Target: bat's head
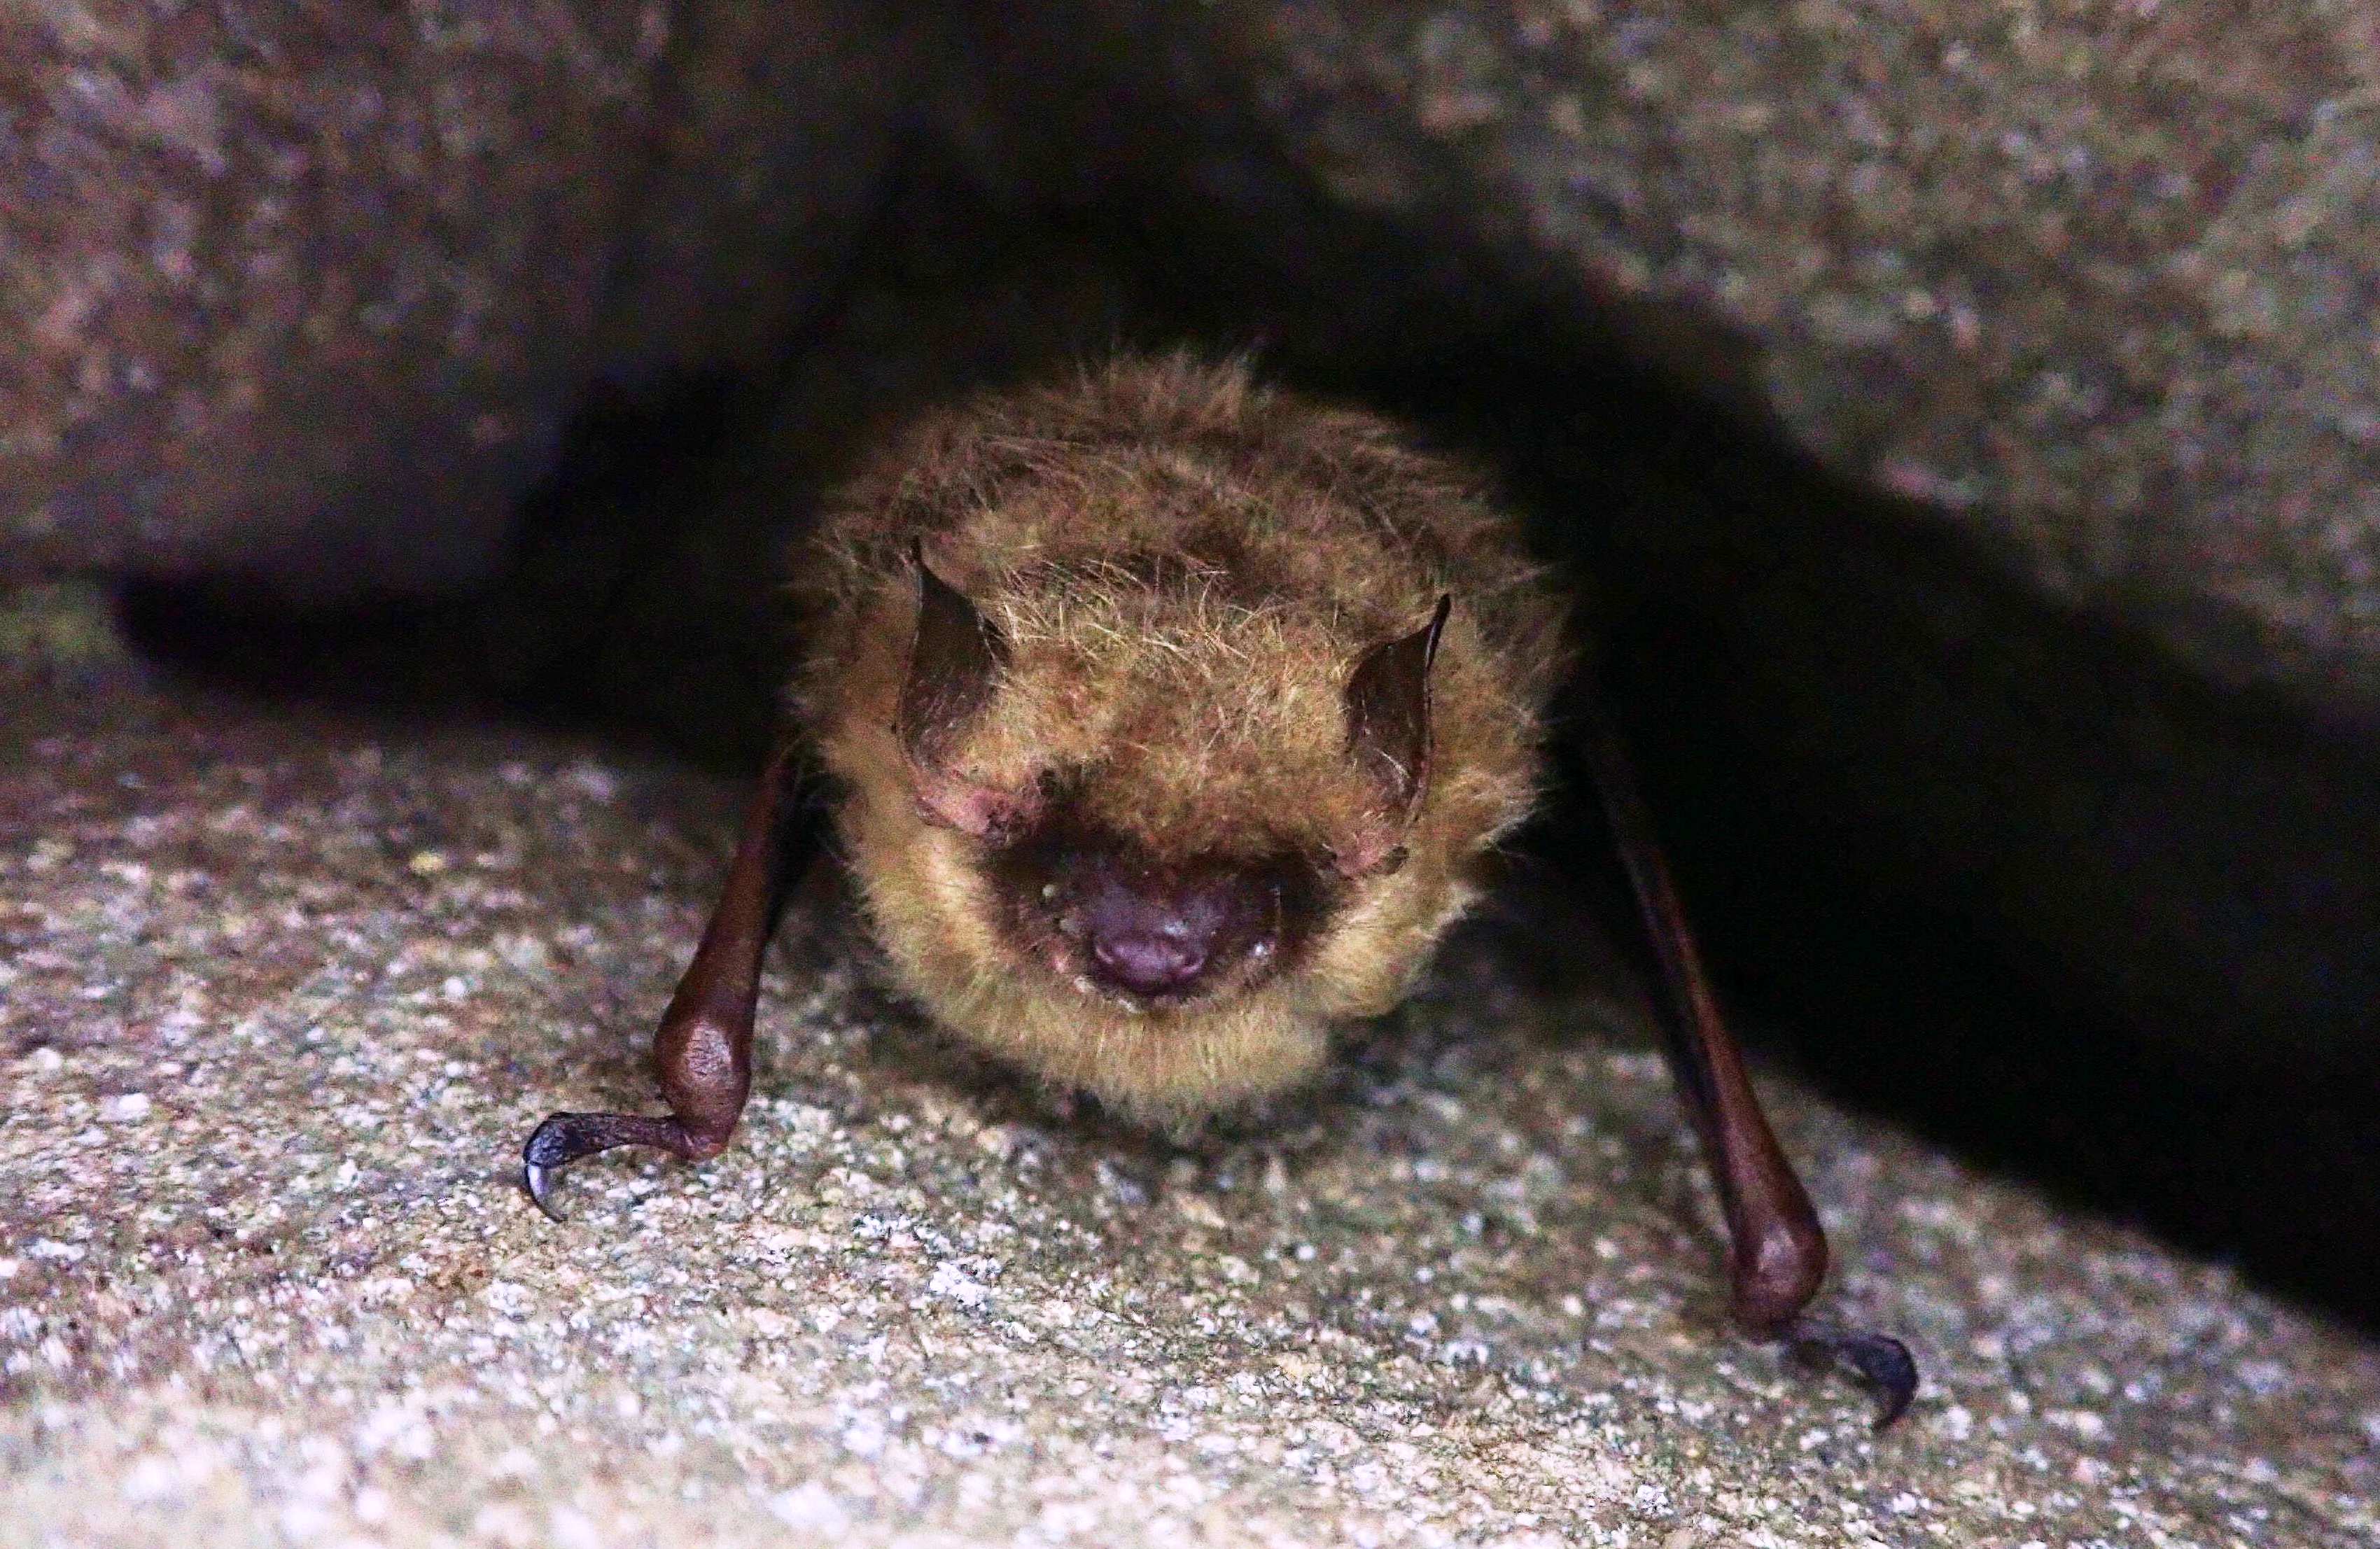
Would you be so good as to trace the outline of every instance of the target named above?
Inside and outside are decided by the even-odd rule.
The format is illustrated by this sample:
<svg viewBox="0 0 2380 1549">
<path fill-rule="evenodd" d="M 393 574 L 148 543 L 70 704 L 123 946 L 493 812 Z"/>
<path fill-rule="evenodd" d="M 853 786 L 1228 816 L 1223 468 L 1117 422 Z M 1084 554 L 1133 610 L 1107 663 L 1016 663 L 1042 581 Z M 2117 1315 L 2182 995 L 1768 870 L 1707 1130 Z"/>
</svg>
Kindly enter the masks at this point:
<svg viewBox="0 0 2380 1549">
<path fill-rule="evenodd" d="M 905 988 L 950 1030 L 1043 1076 L 1154 1119 L 1184 1118 L 1287 1085 L 1320 1062 L 1331 1022 L 1387 1010 L 1472 895 L 1474 862 L 1494 838 L 1524 816 L 1537 782 L 1539 711 L 1561 662 L 1560 608 L 1506 518 L 1460 466 L 1410 446 L 1387 421 L 1261 389 L 1242 368 L 1176 357 L 1118 360 L 1041 388 L 993 394 L 921 418 L 838 495 L 795 579 L 815 621 L 795 691 L 803 718 L 844 793 L 835 823 L 875 933 Z"/>
<path fill-rule="evenodd" d="M 1512 715 L 1508 693 L 1480 696 L 1504 715 L 1436 710 L 1444 678 L 1473 688 L 1484 666 L 1475 631 L 1444 596 L 1375 610 L 1376 623 L 1235 595 L 1228 571 L 1171 558 L 1038 562 L 980 582 L 981 602 L 917 556 L 909 572 L 907 648 L 897 684 L 845 700 L 875 707 L 829 728 L 824 749 L 852 793 L 841 817 L 846 850 L 881 940 L 913 994 L 951 1028 L 1043 1075 L 1152 1118 L 1180 1118 L 1282 1086 L 1309 1071 L 1325 1051 L 1329 1023 L 1391 1006 L 1470 895 L 1466 863 L 1524 809 L 1535 774 L 1528 714 Z"/>
</svg>

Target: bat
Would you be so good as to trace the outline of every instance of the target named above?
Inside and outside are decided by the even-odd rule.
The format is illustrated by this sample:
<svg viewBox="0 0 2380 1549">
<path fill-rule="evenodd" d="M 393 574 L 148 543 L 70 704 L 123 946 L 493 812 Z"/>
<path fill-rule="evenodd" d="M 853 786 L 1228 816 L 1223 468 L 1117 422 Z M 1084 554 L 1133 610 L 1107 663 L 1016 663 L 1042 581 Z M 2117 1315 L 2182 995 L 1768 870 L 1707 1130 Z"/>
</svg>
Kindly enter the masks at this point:
<svg viewBox="0 0 2380 1549">
<path fill-rule="evenodd" d="M 1332 1025 L 1393 1007 L 1480 889 L 1482 858 L 1530 810 L 1547 778 L 1547 705 L 1569 664 L 1561 601 L 1478 478 L 1371 413 L 1320 405 L 1257 383 L 1245 366 L 1179 356 L 1118 358 L 1062 381 L 987 394 L 924 416 L 888 442 L 833 499 L 795 570 L 803 640 L 784 738 L 764 772 L 705 936 L 658 1027 L 654 1060 L 668 1114 L 555 1113 L 524 1148 L 523 1186 L 549 1216 L 558 1169 L 605 1148 L 641 1144 L 700 1162 L 727 1146 L 747 1095 L 759 964 L 785 896 L 823 841 L 796 814 L 813 783 L 827 790 L 834 841 L 896 986 L 952 1035 L 1142 1121 L 1171 1126 L 1296 1084 L 1326 1058 Z M 1850 1366 L 1881 1392 L 1881 1426 L 1907 1407 L 1918 1378 L 1899 1340 L 1808 1317 L 1828 1265 L 1823 1229 L 1768 1125 L 1702 970 L 1619 738 L 1592 714 L 1575 736 L 1630 872 L 1668 991 L 1667 1051 L 1716 1180 L 1730 1234 L 1733 1313 L 1746 1331 Z"/>
</svg>

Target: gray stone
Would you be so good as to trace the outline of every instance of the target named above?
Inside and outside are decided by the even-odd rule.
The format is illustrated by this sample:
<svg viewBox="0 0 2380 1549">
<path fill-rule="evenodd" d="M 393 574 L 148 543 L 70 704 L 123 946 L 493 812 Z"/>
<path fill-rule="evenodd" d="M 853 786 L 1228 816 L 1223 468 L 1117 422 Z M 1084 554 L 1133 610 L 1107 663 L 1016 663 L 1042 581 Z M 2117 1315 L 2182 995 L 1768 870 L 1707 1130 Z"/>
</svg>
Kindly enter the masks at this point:
<svg viewBox="0 0 2380 1549">
<path fill-rule="evenodd" d="M 303 596 L 452 589 L 489 578 L 503 559 L 521 493 L 551 469 L 563 425 L 597 384 L 767 361 L 821 296 L 884 168 L 915 62 L 905 8 L 857 0 L 807 0 L 791 6 L 632 4 L 354 7 L 59 2 L 0 14 L 0 574 L 82 570 L 242 578 Z"/>
<path fill-rule="evenodd" d="M 1767 1083 L 1840 1251 L 1842 1302 L 1908 1335 L 1928 1373 L 1917 1410 L 1880 1437 L 1855 1392 L 1793 1374 L 1724 1329 L 1709 1199 L 1632 998 L 1615 986 L 1562 1000 L 1515 992 L 1488 952 L 1459 952 L 1407 1013 L 1359 1035 L 1321 1090 L 1179 1150 L 1110 1127 L 953 1057 L 866 987 L 865 959 L 835 930 L 795 927 L 767 978 L 758 1095 L 733 1150 L 698 1170 L 614 1157 L 567 1180 L 568 1225 L 548 1224 L 515 1191 L 516 1146 L 555 1105 L 648 1101 L 642 1036 L 698 936 L 737 793 L 663 763 L 487 724 L 393 724 L 154 689 L 70 625 L 71 599 L 49 596 L 15 637 L 48 664 L 0 691 L 0 1544 L 212 1543 L 1500 1544 L 2368 1544 L 2380 1528 L 2380 1348 L 2126 1230 L 2070 1215 L 1772 1078 Z"/>
<path fill-rule="evenodd" d="M 1249 224 L 1283 250 L 1326 242 L 1329 224 L 1371 219 L 1409 235 L 1405 263 L 1334 276 L 1348 308 L 1446 283 L 1427 271 L 1461 252 L 1486 256 L 1488 288 L 1617 322 L 1640 350 L 1767 421 L 1851 481 L 1900 498 L 1906 520 L 1947 525 L 2047 599 L 2136 624 L 2218 682 L 2277 686 L 2369 729 L 2380 708 L 2380 28 L 2370 7 L 2208 6 L 2054 9 L 1951 0 L 1916 6 L 1735 3 L 1691 9 L 1590 0 L 1225 0 L 1197 6 L 1090 0 L 985 29 L 992 80 L 1025 133 L 987 137 L 1019 179 L 1065 198 L 1190 199 L 1210 222 Z M 1050 88 L 1050 59 L 1082 62 L 1062 92 Z"/>
</svg>

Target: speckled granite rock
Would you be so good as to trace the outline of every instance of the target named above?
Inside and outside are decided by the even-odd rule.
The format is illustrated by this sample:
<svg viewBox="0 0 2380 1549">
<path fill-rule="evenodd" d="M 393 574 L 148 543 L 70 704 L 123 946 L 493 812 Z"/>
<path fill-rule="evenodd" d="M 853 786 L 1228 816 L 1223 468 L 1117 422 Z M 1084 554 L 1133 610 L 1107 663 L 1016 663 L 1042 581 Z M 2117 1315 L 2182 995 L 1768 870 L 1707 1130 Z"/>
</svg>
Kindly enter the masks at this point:
<svg viewBox="0 0 2380 1549">
<path fill-rule="evenodd" d="M 1657 1059 L 1611 1001 L 1530 999 L 1467 952 L 1413 1011 L 1360 1040 L 1322 1092 L 1182 1152 L 1061 1112 L 939 1048 L 871 995 L 832 933 L 780 954 L 767 986 L 759 1095 L 734 1151 L 698 1171 L 624 1161 L 575 1174 L 562 1228 L 528 1209 L 510 1176 L 521 1133 L 555 1104 L 644 1098 L 641 1035 L 697 935 L 736 793 L 670 768 L 491 725 L 382 725 L 150 689 L 104 652 L 75 648 L 59 682 L 10 678 L 0 756 L 0 1544 L 831 1543 L 871 1544 L 1954 1544 L 2365 1545 L 2380 1529 L 2380 1349 L 2134 1236 L 2073 1217 L 1774 1082 L 1782 1125 L 1845 1252 L 1845 1300 L 1912 1337 L 1929 1381 L 1905 1426 L 1877 1439 L 1855 1394 L 1799 1380 L 1719 1328 L 1708 1211 Z"/>
<path fill-rule="evenodd" d="M 1416 289 L 1444 291 L 1460 255 L 1486 255 L 1486 284 L 1548 310 L 1616 317 L 1640 347 L 1763 417 L 1849 478 L 1908 499 L 1910 518 L 1951 523 L 2048 597 L 2136 623 L 2221 680 L 2278 685 L 2371 727 L 2380 715 L 2380 19 L 2369 6 L 2012 6 L 1978 0 L 1659 6 L 1616 0 L 1224 0 L 1200 6 L 1082 0 L 985 27 L 1026 131 L 1007 142 L 1028 180 L 1071 198 L 1190 199 L 1209 221 L 1256 224 L 1285 253 L 1320 244 L 1330 223 L 1373 218 L 1410 235 L 1402 263 L 1336 277 L 1346 308 L 1392 333 Z M 1069 98 L 1048 84 L 1050 58 L 1087 60 Z"/>
<path fill-rule="evenodd" d="M 432 590 L 483 579 L 501 559 L 521 491 L 550 469 L 560 428 L 598 381 L 767 359 L 818 297 L 884 168 L 909 83 L 911 7 L 844 0 L 767 6 L 659 3 L 319 7 L 272 1 L 222 8 L 135 0 L 57 1 L 0 11 L 0 572 L 71 568 L 249 576 L 297 593 Z"/>
</svg>

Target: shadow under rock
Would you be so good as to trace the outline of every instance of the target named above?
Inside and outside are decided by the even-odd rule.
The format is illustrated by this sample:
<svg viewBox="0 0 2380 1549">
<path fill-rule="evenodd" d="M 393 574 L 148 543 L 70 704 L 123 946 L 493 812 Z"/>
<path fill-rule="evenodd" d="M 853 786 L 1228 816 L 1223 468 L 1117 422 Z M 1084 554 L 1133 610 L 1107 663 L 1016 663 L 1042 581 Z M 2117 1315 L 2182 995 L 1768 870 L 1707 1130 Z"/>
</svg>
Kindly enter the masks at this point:
<svg viewBox="0 0 2380 1549">
<path fill-rule="evenodd" d="M 190 680 L 261 696 L 397 714 L 499 715 L 542 724 L 577 726 L 593 718 L 629 580 L 668 548 L 668 535 L 645 520 L 657 502 L 686 498 L 734 429 L 735 387 L 722 379 L 696 379 L 662 384 L 643 394 L 599 391 L 566 429 L 557 471 L 522 500 L 507 571 L 488 587 L 460 595 L 430 597 L 359 590 L 354 600 L 330 606 L 296 601 L 272 587 L 230 575 L 192 579 L 134 575 L 117 587 L 117 622 L 130 646 L 149 659 Z M 739 694 L 720 684 L 750 677 L 733 664 L 705 680 L 704 698 L 734 716 L 741 700 L 767 701 L 767 685 Z M 639 729 L 619 722 L 613 729 L 636 737 Z M 748 640 L 734 657 L 753 655 Z"/>
</svg>

